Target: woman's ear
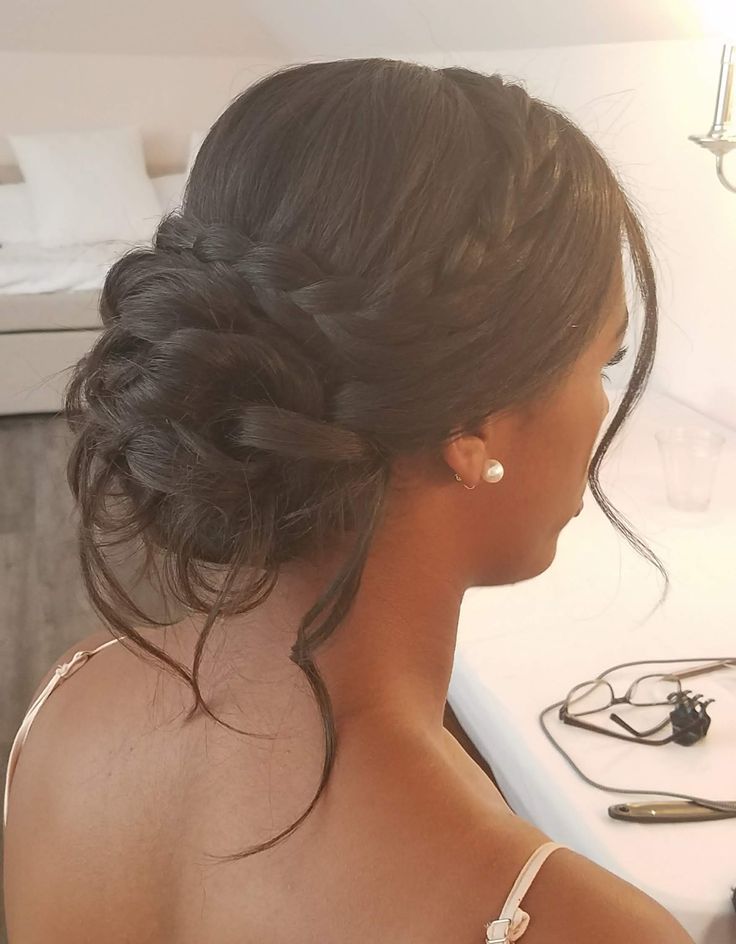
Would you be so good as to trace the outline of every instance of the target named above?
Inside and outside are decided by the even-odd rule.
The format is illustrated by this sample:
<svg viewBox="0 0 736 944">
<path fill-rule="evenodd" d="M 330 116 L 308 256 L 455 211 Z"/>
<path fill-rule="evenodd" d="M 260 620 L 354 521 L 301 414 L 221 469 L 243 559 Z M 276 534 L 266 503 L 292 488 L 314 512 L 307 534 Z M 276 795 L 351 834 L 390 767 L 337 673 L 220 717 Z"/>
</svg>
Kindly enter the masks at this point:
<svg viewBox="0 0 736 944">
<path fill-rule="evenodd" d="M 444 444 L 442 448 L 442 457 L 451 470 L 459 475 L 462 480 L 467 483 L 477 482 L 482 474 L 483 470 L 483 464 L 486 458 L 486 443 L 481 436 L 473 434 L 466 434 L 456 437 Z"/>
</svg>

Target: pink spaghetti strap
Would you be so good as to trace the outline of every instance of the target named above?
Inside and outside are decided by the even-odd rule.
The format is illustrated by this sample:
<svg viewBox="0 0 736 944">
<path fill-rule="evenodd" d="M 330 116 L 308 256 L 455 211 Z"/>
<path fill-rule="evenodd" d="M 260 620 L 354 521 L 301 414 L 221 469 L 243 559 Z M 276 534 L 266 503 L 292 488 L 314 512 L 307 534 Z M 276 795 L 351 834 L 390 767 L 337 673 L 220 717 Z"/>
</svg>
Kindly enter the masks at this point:
<svg viewBox="0 0 736 944">
<path fill-rule="evenodd" d="M 542 865 L 549 855 L 557 849 L 570 848 L 562 844 L 550 841 L 539 847 L 529 858 L 521 870 L 504 904 L 499 918 L 486 925 L 486 935 L 485 944 L 509 944 L 519 939 L 525 932 L 530 921 L 529 913 L 520 908 L 520 904 Z"/>
<path fill-rule="evenodd" d="M 3 829 L 7 824 L 8 806 L 10 786 L 20 751 L 26 739 L 33 720 L 43 704 L 51 693 L 61 680 L 72 674 L 94 654 L 111 645 L 120 641 L 120 638 L 114 638 L 92 650 L 78 650 L 70 660 L 57 666 L 53 675 L 28 710 L 17 732 L 10 750 L 7 767 L 4 800 L 4 806 Z"/>
</svg>

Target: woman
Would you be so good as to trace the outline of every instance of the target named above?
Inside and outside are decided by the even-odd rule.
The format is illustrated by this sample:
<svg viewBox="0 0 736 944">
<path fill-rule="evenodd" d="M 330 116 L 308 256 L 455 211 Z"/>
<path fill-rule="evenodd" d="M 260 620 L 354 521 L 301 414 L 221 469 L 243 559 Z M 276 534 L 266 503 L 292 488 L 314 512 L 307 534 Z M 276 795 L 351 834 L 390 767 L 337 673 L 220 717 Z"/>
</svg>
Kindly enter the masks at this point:
<svg viewBox="0 0 736 944">
<path fill-rule="evenodd" d="M 100 299 L 105 329 L 70 381 L 66 409 L 75 434 L 68 477 L 81 511 L 80 552 L 87 589 L 98 612 L 123 641 L 103 630 L 67 652 L 106 650 L 64 666 L 64 682 L 39 714 L 15 769 L 6 836 L 6 899 L 10 944 L 106 942 L 390 942 L 436 944 L 494 941 L 677 944 L 692 939 L 653 899 L 521 820 L 443 725 L 460 605 L 466 587 L 528 580 L 551 566 L 559 533 L 580 508 L 586 480 L 614 525 L 661 570 L 661 564 L 624 526 L 597 488 L 597 469 L 606 447 L 641 393 L 654 357 L 657 320 L 656 286 L 645 236 L 621 185 L 599 151 L 567 117 L 497 76 L 382 59 L 310 63 L 273 73 L 242 93 L 215 122 L 197 157 L 180 211 L 162 219 L 151 249 L 133 249 L 112 265 Z M 622 258 L 625 237 L 646 309 L 640 348 L 625 400 L 590 461 L 608 406 L 602 371 L 620 358 L 627 317 Z M 122 585 L 108 550 L 118 544 L 147 552 L 147 569 L 179 611 L 158 622 Z"/>
</svg>

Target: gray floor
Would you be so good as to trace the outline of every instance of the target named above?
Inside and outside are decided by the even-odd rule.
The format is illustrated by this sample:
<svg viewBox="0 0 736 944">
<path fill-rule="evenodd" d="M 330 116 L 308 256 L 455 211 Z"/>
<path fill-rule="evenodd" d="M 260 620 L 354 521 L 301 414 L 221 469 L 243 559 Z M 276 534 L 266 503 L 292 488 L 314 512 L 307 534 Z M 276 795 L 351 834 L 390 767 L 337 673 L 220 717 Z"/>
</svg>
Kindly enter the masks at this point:
<svg viewBox="0 0 736 944">
<path fill-rule="evenodd" d="M 41 677 L 66 649 L 91 632 L 106 628 L 89 603 L 81 578 L 76 541 L 77 512 L 66 479 L 66 465 L 73 437 L 62 417 L 51 414 L 0 416 L 0 617 L 3 621 L 0 636 L 0 726 L 4 770 L 12 740 Z M 138 561 L 128 547 L 125 563 L 116 567 L 116 575 L 139 604 L 156 619 L 166 616 L 162 596 L 143 581 L 134 588 L 132 578 Z"/>
<path fill-rule="evenodd" d="M 74 642 L 100 626 L 84 594 L 75 549 L 75 515 L 72 498 L 65 480 L 65 467 L 71 436 L 63 419 L 49 414 L 0 417 L 0 620 L 0 746 L 2 750 L 3 789 L 9 749 L 38 682 L 55 659 Z M 5 944 L 4 917 L 0 925 L 0 940 Z"/>
<path fill-rule="evenodd" d="M 71 438 L 63 419 L 48 414 L 0 417 L 0 600 L 3 631 L 0 636 L 2 683 L 0 690 L 0 731 L 5 763 L 12 739 L 37 683 L 52 661 L 66 648 L 100 625 L 83 592 L 75 544 L 75 511 L 65 477 L 65 466 Z"/>
<path fill-rule="evenodd" d="M 80 573 L 76 544 L 77 513 L 66 479 L 66 464 L 73 437 L 63 417 L 52 414 L 0 416 L 0 746 L 2 753 L 3 790 L 10 747 L 39 681 L 66 649 L 91 632 L 105 628 L 88 601 Z M 162 598 L 144 583 L 133 589 L 130 574 L 137 564 L 133 558 L 116 573 L 143 608 L 158 619 L 166 614 Z M 3 902 L 0 902 L 0 944 L 6 944 Z"/>
</svg>

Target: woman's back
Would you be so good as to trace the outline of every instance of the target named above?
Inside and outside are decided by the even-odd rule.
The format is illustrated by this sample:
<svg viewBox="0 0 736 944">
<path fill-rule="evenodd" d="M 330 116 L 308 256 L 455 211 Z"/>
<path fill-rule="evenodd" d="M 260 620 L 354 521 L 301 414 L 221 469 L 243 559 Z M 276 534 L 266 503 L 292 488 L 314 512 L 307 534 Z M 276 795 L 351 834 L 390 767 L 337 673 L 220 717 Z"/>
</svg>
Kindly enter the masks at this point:
<svg viewBox="0 0 736 944">
<path fill-rule="evenodd" d="M 550 839 L 509 811 L 488 780 L 486 793 L 479 772 L 448 734 L 447 750 L 435 749 L 406 732 L 379 732 L 341 741 L 333 774 L 318 805 L 293 834 L 273 848 L 234 863 L 210 864 L 205 855 L 237 852 L 273 836 L 299 816 L 314 795 L 322 759 L 321 724 L 307 691 L 275 680 L 255 711 L 243 703 L 236 714 L 213 692 L 209 704 L 226 721 L 247 730 L 277 732 L 275 741 L 246 738 L 202 717 L 181 728 L 187 693 L 183 685 L 113 643 L 57 684 L 35 719 L 13 774 L 5 850 L 5 880 L 10 944 L 82 944 L 86 941 L 182 944 L 311 941 L 325 944 L 352 939 L 409 944 L 484 944 L 487 924 L 498 918 L 523 866 Z M 509 926 L 509 941 L 523 935 L 524 944 L 553 944 L 583 940 L 678 944 L 690 940 L 673 918 L 641 892 L 569 850 L 551 845 L 541 851 L 529 874 L 521 910 Z M 166 650 L 190 666 L 191 638 L 169 629 Z M 110 638 L 101 632 L 69 650 L 94 649 Z M 503 942 L 506 923 L 491 926 Z"/>
</svg>

